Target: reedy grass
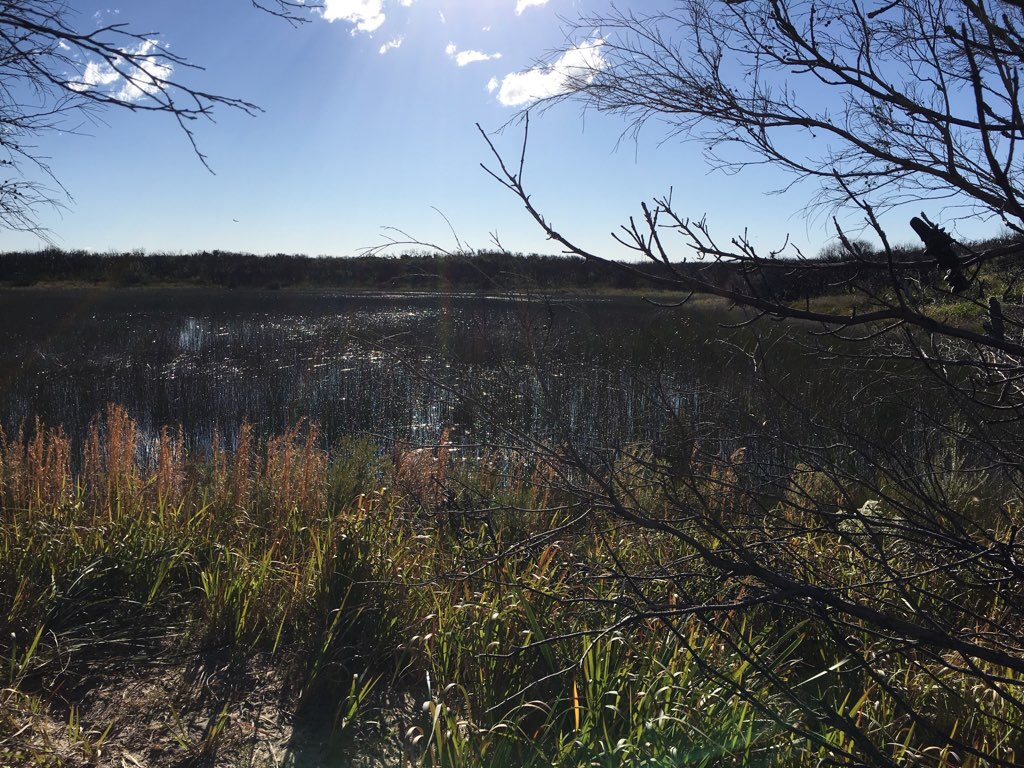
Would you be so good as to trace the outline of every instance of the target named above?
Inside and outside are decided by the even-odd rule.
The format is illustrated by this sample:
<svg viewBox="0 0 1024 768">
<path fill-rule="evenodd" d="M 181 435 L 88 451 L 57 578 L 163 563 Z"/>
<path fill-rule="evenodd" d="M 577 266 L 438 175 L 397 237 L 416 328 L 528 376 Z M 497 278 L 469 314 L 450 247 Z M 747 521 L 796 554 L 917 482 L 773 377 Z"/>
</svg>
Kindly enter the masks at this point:
<svg viewBox="0 0 1024 768">
<path fill-rule="evenodd" d="M 670 572 L 672 564 L 693 563 L 693 550 L 666 534 L 629 527 L 605 515 L 580 479 L 570 487 L 566 469 L 536 455 L 494 450 L 462 463 L 442 438 L 435 447 L 395 446 L 387 453 L 367 439 L 352 438 L 328 451 L 308 423 L 262 441 L 244 424 L 231 451 L 216 437 L 207 452 L 189 450 L 180 433 L 164 430 L 148 445 L 124 410 L 113 406 L 94 424 L 75 472 L 70 446 L 62 432 L 41 427 L 0 440 L 0 649 L 6 668 L 0 689 L 0 760 L 56 765 L 98 761 L 118 745 L 119 729 L 88 720 L 87 708 L 65 692 L 99 663 L 123 658 L 225 655 L 237 669 L 258 656 L 285 670 L 287 707 L 328 711 L 336 732 L 401 740 L 409 761 L 428 766 L 621 766 L 810 765 L 859 746 L 827 721 L 816 722 L 779 688 L 787 680 L 861 727 L 870 740 L 901 765 L 972 765 L 939 746 L 935 734 L 906 716 L 892 691 L 913 702 L 938 732 L 954 730 L 1011 759 L 1020 753 L 1004 724 L 1022 717 L 1009 703 L 923 656 L 883 656 L 869 668 L 851 661 L 848 644 L 858 642 L 863 659 L 883 650 L 876 637 L 848 627 L 842 643 L 827 634 L 828 621 L 764 611 L 688 613 L 687 600 L 727 603 L 745 590 L 743 583 L 719 582 L 695 566 L 684 590 Z M 849 506 L 853 493 L 799 466 L 790 491 L 760 528 L 740 531 L 753 544 L 771 540 L 780 566 L 839 571 L 854 590 L 878 576 L 855 544 L 873 531 L 805 529 L 816 508 Z M 688 486 L 666 486 L 664 468 L 648 451 L 625 452 L 609 469 L 623 498 L 668 521 Z M 211 757 L 238 738 L 228 703 L 218 700 L 207 713 L 205 736 L 189 737 L 188 720 L 200 715 L 168 705 L 183 756 Z M 727 520 L 744 501 L 735 491 L 744 456 L 738 453 L 695 473 L 711 502 L 703 513 Z M 670 625 L 643 614 L 620 575 L 630 571 L 674 618 Z M 33 723 L 46 711 L 64 711 L 62 745 Z M 894 601 L 903 596 L 877 585 L 865 597 Z M 811 740 L 788 727 L 796 722 L 817 736 Z M 797 519 L 802 535 L 779 536 Z M 893 551 L 891 557 L 912 560 L 918 553 Z M 978 612 L 998 612 L 998 605 L 977 605 Z"/>
</svg>

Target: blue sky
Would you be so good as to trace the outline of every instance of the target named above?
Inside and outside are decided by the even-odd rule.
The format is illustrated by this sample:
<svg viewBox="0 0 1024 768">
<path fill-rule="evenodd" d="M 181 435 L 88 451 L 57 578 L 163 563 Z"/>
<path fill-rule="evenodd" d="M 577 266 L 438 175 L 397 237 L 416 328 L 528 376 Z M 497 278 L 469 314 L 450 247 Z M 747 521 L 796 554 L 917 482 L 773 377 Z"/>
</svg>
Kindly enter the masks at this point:
<svg viewBox="0 0 1024 768">
<path fill-rule="evenodd" d="M 298 28 L 252 9 L 246 0 L 107 0 L 107 4 L 71 0 L 79 28 L 122 21 L 206 69 L 174 72 L 192 86 L 254 102 L 266 111 L 255 118 L 221 109 L 214 123 L 197 125 L 197 139 L 215 174 L 206 171 L 175 124 L 160 116 L 108 110 L 76 131 L 42 136 L 38 145 L 72 198 L 64 211 L 43 218 L 56 245 L 67 248 L 185 252 L 204 249 L 346 255 L 385 241 L 385 227 L 399 227 L 419 239 L 455 246 L 440 209 L 469 246 L 484 247 L 494 232 L 513 251 L 557 253 L 514 198 L 478 167 L 489 155 L 474 123 L 496 131 L 536 96 L 559 82 L 530 67 L 553 49 L 578 47 L 577 56 L 588 56 L 589 35 L 566 38 L 569 20 L 608 9 L 607 0 L 327 0 L 323 12 Z M 706 216 L 722 241 L 746 229 L 754 242 L 767 250 L 787 237 L 812 254 L 830 237 L 821 218 L 807 222 L 802 211 L 813 190 L 800 188 L 781 196 L 765 195 L 784 180 L 760 170 L 736 178 L 708 172 L 699 145 L 664 138 L 655 125 L 646 128 L 638 141 L 620 139 L 626 124 L 614 116 L 584 114 L 573 104 L 562 104 L 533 117 L 525 178 L 537 205 L 559 230 L 599 253 L 623 256 L 608 234 L 639 210 L 639 202 L 673 189 L 677 209 L 695 218 Z M 0 232 L 0 250 L 40 246 L 34 236 Z M 513 125 L 495 139 L 500 148 L 517 157 L 520 133 Z M 658 4 L 652 0 L 636 6 L 647 11 Z"/>
</svg>

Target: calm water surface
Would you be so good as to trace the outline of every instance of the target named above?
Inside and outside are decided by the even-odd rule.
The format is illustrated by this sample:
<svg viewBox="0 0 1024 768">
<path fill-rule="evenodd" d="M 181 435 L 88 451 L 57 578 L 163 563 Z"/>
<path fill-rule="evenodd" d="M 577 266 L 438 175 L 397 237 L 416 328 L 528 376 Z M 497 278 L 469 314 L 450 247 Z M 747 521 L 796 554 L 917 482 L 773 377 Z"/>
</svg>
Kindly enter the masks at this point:
<svg viewBox="0 0 1024 768">
<path fill-rule="evenodd" d="M 328 441 L 353 433 L 432 442 L 446 428 L 457 442 L 508 441 L 519 435 L 600 445 L 662 440 L 684 428 L 726 439 L 737 438 L 781 413 L 777 395 L 755 384 L 752 331 L 722 327 L 743 318 L 719 309 L 657 309 L 637 298 L 539 299 L 441 295 L 354 295 L 312 292 L 244 292 L 192 289 L 30 289 L 0 291 L 0 418 L 7 431 L 38 418 L 51 425 L 61 423 L 76 441 L 107 403 L 120 403 L 152 434 L 163 424 L 181 425 L 191 440 L 203 444 L 216 428 L 230 440 L 240 424 L 248 420 L 263 434 L 275 433 L 305 418 L 317 422 Z M 784 387 L 817 410 L 834 416 L 846 406 L 854 418 L 865 410 L 840 392 L 846 389 L 868 399 L 855 367 L 839 375 L 814 352 L 768 328 Z"/>
</svg>

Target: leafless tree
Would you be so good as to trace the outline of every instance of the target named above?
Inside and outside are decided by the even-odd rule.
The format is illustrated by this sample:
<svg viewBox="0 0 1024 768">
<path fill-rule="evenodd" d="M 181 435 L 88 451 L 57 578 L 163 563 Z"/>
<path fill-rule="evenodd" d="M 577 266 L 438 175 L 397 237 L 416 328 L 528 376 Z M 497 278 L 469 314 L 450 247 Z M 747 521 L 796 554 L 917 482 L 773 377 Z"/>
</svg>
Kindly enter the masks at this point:
<svg viewBox="0 0 1024 768">
<path fill-rule="evenodd" d="M 37 217 L 42 207 L 59 204 L 65 193 L 35 142 L 40 136 L 56 130 L 74 130 L 101 109 L 114 108 L 166 114 L 178 123 L 202 163 L 208 162 L 197 146 L 193 126 L 196 120 L 211 118 L 216 108 L 236 109 L 254 115 L 260 107 L 242 99 L 211 93 L 192 86 L 183 79 L 183 70 L 201 69 L 160 42 L 155 34 L 136 31 L 124 23 L 104 24 L 88 30 L 65 0 L 20 0 L 16 2 L 0 2 L 0 168 L 0 228 L 41 233 Z M 313 4 L 280 0 L 251 0 L 254 7 L 297 24 L 307 19 Z"/>
<path fill-rule="evenodd" d="M 1011 0 L 892 0 L 857 4 L 827 0 L 683 0 L 664 13 L 618 12 L 582 21 L 578 29 L 603 41 L 593 66 L 569 74 L 563 99 L 625 117 L 635 131 L 651 122 L 705 146 L 711 163 L 731 172 L 765 162 L 814 187 L 810 204 L 830 210 L 847 259 L 813 260 L 793 249 L 761 254 L 745 235 L 720 242 L 704 219 L 690 219 L 666 195 L 646 204 L 613 237 L 659 269 L 621 266 L 662 289 L 718 295 L 739 307 L 747 324 L 768 317 L 792 320 L 829 341 L 832 358 L 859 367 L 882 359 L 891 370 L 879 387 L 931 380 L 941 394 L 932 403 L 912 391 L 901 403 L 907 439 L 887 444 L 800 401 L 769 351 L 752 349 L 781 410 L 795 416 L 786 430 L 767 419 L 758 437 L 786 446 L 791 463 L 767 479 L 743 453 L 699 444 L 679 462 L 665 463 L 639 451 L 624 465 L 567 445 L 547 453 L 552 464 L 572 468 L 595 505 L 647 534 L 671 537 L 681 546 L 678 560 L 618 568 L 628 602 L 623 621 L 658 617 L 670 633 L 694 615 L 730 644 L 722 615 L 783 623 L 807 620 L 811 634 L 799 676 L 780 676 L 774 681 L 785 706 L 756 697 L 730 669 L 711 670 L 755 706 L 799 734 L 831 764 L 1014 765 L 1024 754 L 1024 547 L 1019 539 L 1023 485 L 1024 339 L 1019 281 L 1024 223 L 1020 72 L 1024 57 L 1024 4 Z M 1011 233 L 1002 244 L 980 250 L 959 242 L 922 214 L 900 233 L 920 237 L 921 251 L 895 246 L 882 214 L 909 202 L 924 207 L 941 201 L 941 215 L 983 217 Z M 511 163 L 485 134 L 495 160 L 487 170 L 518 198 L 549 238 L 570 254 L 607 262 L 562 231 L 537 208 L 525 183 L 526 141 Z M 822 308 L 788 291 L 803 280 L 854 293 L 863 303 L 853 310 Z M 881 245 L 870 251 L 845 234 L 839 214 L 853 211 Z M 663 500 L 655 508 L 636 488 L 637 467 Z M 874 713 L 859 710 L 837 690 L 878 702 Z M 973 309 L 965 320 L 941 309 L 955 301 Z M 666 583 L 678 598 L 665 602 Z"/>
<path fill-rule="evenodd" d="M 900 275 L 920 275 L 921 259 L 903 259 L 878 219 L 885 210 L 902 203 L 942 200 L 965 215 L 988 217 L 1014 233 L 1022 232 L 1021 161 L 1016 143 L 1023 128 L 1016 71 L 1024 55 L 1024 43 L 1017 31 L 1024 18 L 1020 5 L 1013 2 L 881 2 L 876 4 L 744 2 L 679 2 L 672 11 L 653 14 L 626 12 L 582 20 L 579 30 L 601 30 L 601 55 L 590 68 L 578 68 L 566 77 L 566 93 L 553 100 L 578 99 L 588 107 L 625 116 L 635 130 L 654 120 L 684 139 L 704 142 L 712 165 L 731 172 L 765 162 L 791 172 L 794 182 L 817 182 L 815 205 L 859 211 L 868 230 L 881 240 L 881 252 L 868 258 L 838 231 L 852 259 L 862 262 L 863 270 L 888 275 L 894 297 L 883 310 L 853 318 L 784 307 L 778 296 L 743 288 L 727 292 L 696 270 L 677 268 L 678 260 L 695 258 L 728 264 L 746 278 L 776 270 L 812 272 L 830 268 L 788 248 L 762 255 L 744 236 L 720 243 L 704 219 L 694 220 L 677 211 L 669 196 L 657 198 L 614 237 L 635 252 L 666 267 L 659 281 L 666 286 L 712 291 L 759 311 L 850 327 L 885 321 L 915 325 L 972 342 L 987 341 L 960 328 L 939 325 L 921 313 L 922 299 L 900 282 Z M 986 261 L 1017 253 L 1016 243 L 981 254 L 955 243 L 929 222 L 922 222 L 929 256 L 944 269 L 948 283 L 961 292 L 966 286 L 962 275 Z M 598 254 L 583 253 L 530 209 L 552 239 L 570 252 L 596 259 Z M 523 198 L 521 173 L 502 166 L 499 175 Z M 1021 354 L 1019 344 L 1003 351 Z"/>
</svg>

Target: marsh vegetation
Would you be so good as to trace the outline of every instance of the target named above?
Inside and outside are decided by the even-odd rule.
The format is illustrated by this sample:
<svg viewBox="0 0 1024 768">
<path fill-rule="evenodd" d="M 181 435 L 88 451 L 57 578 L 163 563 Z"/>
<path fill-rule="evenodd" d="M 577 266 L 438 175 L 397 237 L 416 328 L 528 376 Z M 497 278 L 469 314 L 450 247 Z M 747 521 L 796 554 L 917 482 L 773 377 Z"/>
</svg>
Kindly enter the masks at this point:
<svg viewBox="0 0 1024 768">
<path fill-rule="evenodd" d="M 723 574 L 721 562 L 747 550 L 783 574 L 796 573 L 866 605 L 897 606 L 909 595 L 932 595 L 942 610 L 1007 627 L 1019 582 L 972 581 L 977 559 L 958 560 L 912 532 L 938 493 L 968 539 L 1001 541 L 1023 521 L 1013 488 L 998 469 L 981 467 L 935 426 L 950 416 L 931 379 L 833 340 L 813 346 L 789 329 L 722 328 L 741 316 L 703 307 L 661 311 L 631 299 L 564 302 L 436 296 L 57 291 L 5 295 L 6 423 L 0 446 L 0 591 L 4 669 L 0 759 L 9 764 L 302 765 L 327 759 L 427 765 L 818 765 L 824 755 L 873 753 L 898 764 L 992 765 L 950 747 L 951 738 L 1005 763 L 1020 759 L 1021 714 L 998 690 L 1019 680 L 1019 670 L 984 660 L 985 689 L 973 668 L 939 662 L 928 644 L 891 647 L 891 639 L 814 601 L 782 609 L 749 573 Z M 923 470 L 919 497 L 886 479 L 895 461 Z M 756 371 L 757 348 L 772 344 L 772 371 Z M 893 583 L 885 568 L 915 575 Z"/>
</svg>

